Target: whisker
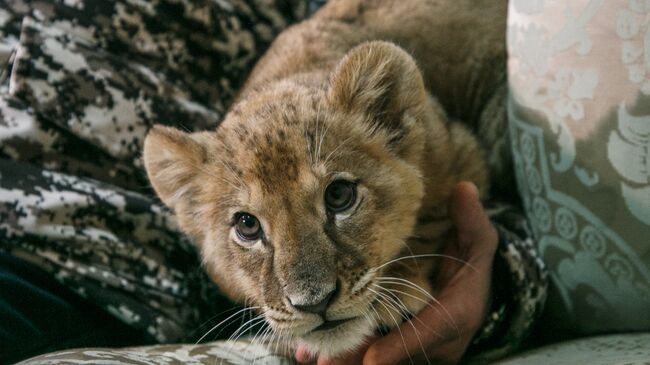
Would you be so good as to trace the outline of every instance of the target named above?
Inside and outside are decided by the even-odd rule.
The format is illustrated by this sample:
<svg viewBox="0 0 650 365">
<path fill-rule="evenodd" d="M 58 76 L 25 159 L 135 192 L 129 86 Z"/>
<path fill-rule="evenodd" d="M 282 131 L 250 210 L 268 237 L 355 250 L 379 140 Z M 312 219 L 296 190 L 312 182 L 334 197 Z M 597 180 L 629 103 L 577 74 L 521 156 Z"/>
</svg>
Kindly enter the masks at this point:
<svg viewBox="0 0 650 365">
<path fill-rule="evenodd" d="M 312 143 L 308 136 L 308 127 L 306 126 L 303 133 L 304 137 L 307 142 L 307 151 L 309 156 L 310 166 L 314 166 L 315 163 L 313 154 L 312 149 Z"/>
<path fill-rule="evenodd" d="M 318 149 L 318 153 L 319 155 L 321 154 L 322 146 L 323 143 L 326 135 L 328 131 L 332 124 L 333 123 L 328 123 L 326 127 L 325 127 L 321 136 Z M 325 162 L 322 163 L 325 164 Z"/>
<path fill-rule="evenodd" d="M 401 319 L 407 320 L 409 319 L 409 315 L 412 314 L 408 309 L 397 306 L 393 303 L 387 301 L 391 299 L 385 294 L 372 290 L 376 295 L 386 300 L 386 305 L 390 306 L 390 308 L 394 310 L 399 314 Z"/>
<path fill-rule="evenodd" d="M 325 136 L 331 125 L 331 123 L 325 125 L 325 121 L 321 122 L 321 126 L 320 141 L 318 142 L 318 146 L 317 155 L 320 162 L 320 160 L 322 146 Z M 319 115 L 322 103 L 322 98 L 319 102 Z"/>
<path fill-rule="evenodd" d="M 248 310 L 252 311 L 253 310 L 261 308 L 259 307 L 248 307 L 241 309 L 236 312 L 220 322 L 209 330 L 197 341 L 196 341 L 195 345 L 198 344 L 206 337 L 220 326 L 235 316 L 243 312 Z"/>
<path fill-rule="evenodd" d="M 269 331 L 273 329 L 271 327 L 270 325 L 265 328 L 266 327 L 261 327 L 261 329 L 264 329 L 260 338 L 260 346 L 262 346 L 262 342 Z M 254 358 L 253 365 L 257 362 L 257 360 L 264 357 L 262 356 L 257 356 Z M 257 337 L 257 335 L 256 335 L 251 342 L 251 345 L 254 345 L 256 341 L 255 337 Z M 260 332 L 258 329 L 258 333 Z"/>
<path fill-rule="evenodd" d="M 429 301 L 427 301 L 419 297 L 403 291 L 397 289 L 391 288 L 387 288 L 380 285 L 374 284 L 372 285 L 374 285 L 382 288 L 388 291 L 397 293 L 410 297 L 423 303 L 433 308 L 440 313 L 440 309 L 435 306 Z M 391 284 L 399 284 L 397 283 L 391 283 L 386 281 L 382 281 L 380 282 L 385 282 Z"/>
<path fill-rule="evenodd" d="M 371 269 L 378 270 L 392 263 L 407 259 L 426 258 L 445 258 L 453 260 L 468 266 L 478 274 L 478 271 L 473 265 L 466 261 L 453 256 L 441 254 L 422 254 L 418 255 L 411 255 L 397 258 L 389 261 L 377 267 Z"/>
<path fill-rule="evenodd" d="M 351 141 L 352 136 L 351 136 L 347 138 L 341 143 L 333 150 L 327 155 L 323 163 L 323 165 L 327 166 L 328 162 L 329 164 L 330 159 L 338 149 L 345 145 L 350 139 Z"/>
<path fill-rule="evenodd" d="M 415 265 L 417 272 L 421 274 L 421 269 L 419 264 L 419 260 L 413 260 L 415 261 Z M 411 256 L 415 256 L 415 253 L 414 253 L 409 245 L 405 245 L 406 248 L 409 252 Z M 402 261 L 398 261 L 402 264 L 406 266 L 406 262 Z"/>
<path fill-rule="evenodd" d="M 267 326 L 264 326 L 264 325 L 260 327 L 254 336 L 251 341 L 251 344 L 255 344 L 258 341 L 260 341 L 260 345 L 265 335 L 265 333 L 267 333 L 271 327 L 270 326 L 267 322 Z M 261 337 L 260 335 L 261 332 Z M 259 335 L 259 339 L 258 337 Z"/>
<path fill-rule="evenodd" d="M 248 321 L 241 326 L 229 337 L 228 341 L 237 341 L 246 331 L 251 329 L 254 326 L 265 321 L 264 316 L 265 315 L 261 314 Z M 245 327 L 248 325 L 248 328 Z"/>
<path fill-rule="evenodd" d="M 455 321 L 449 312 L 444 306 L 441 302 L 434 297 L 424 289 L 418 285 L 408 280 L 400 278 L 392 277 L 378 277 L 378 283 L 385 283 L 397 285 L 402 285 L 416 290 L 423 294 L 429 299 L 439 305 L 442 310 L 444 311 L 454 327 L 457 333 L 460 335 L 460 331 Z"/>
<path fill-rule="evenodd" d="M 278 330 L 274 330 L 275 338 L 275 344 L 273 352 L 274 354 L 278 354 L 278 348 L 279 344 L 282 339 L 281 332 Z"/>
<path fill-rule="evenodd" d="M 205 326 L 216 318 L 229 312 L 245 309 L 238 306 L 236 307 L 230 308 L 221 312 L 218 313 L 206 320 L 202 323 L 194 330 L 187 336 L 191 337 L 195 333 L 199 331 L 202 327 L 206 327 Z M 244 307 L 248 307 L 245 304 Z"/>
<path fill-rule="evenodd" d="M 367 319 L 373 323 L 370 324 L 374 323 L 374 327 L 377 328 L 381 325 L 379 323 L 379 318 L 376 318 L 372 316 L 372 314 L 369 309 L 365 308 L 363 312 L 363 314 Z"/>
<path fill-rule="evenodd" d="M 382 305 L 386 310 L 388 314 L 393 320 L 399 333 L 402 340 L 403 345 L 409 359 L 412 365 L 415 365 L 412 358 L 407 346 L 402 332 L 400 328 L 400 324 L 397 322 L 396 318 L 392 315 L 391 311 L 386 304 L 383 303 L 380 293 L 370 288 L 368 288 L 368 290 L 376 294 L 377 296 L 378 303 Z"/>
<path fill-rule="evenodd" d="M 319 134 L 319 126 L 320 118 L 321 114 L 322 100 L 319 100 L 318 108 L 317 110 L 315 127 L 314 136 L 314 148 L 315 160 L 317 164 L 320 160 L 320 157 L 319 152 L 317 149 L 318 143 L 317 139 Z"/>
<path fill-rule="evenodd" d="M 420 337 L 419 332 L 408 316 L 413 314 L 407 309 L 404 303 L 398 297 L 391 293 L 387 291 L 387 293 L 393 295 L 394 298 L 392 298 L 386 294 L 379 292 L 377 293 L 384 295 L 384 297 L 394 303 L 396 307 L 400 309 L 402 316 L 408 324 L 412 327 L 420 346 L 423 353 L 428 364 L 431 365 L 431 363 L 429 359 Z M 426 328 L 431 331 L 435 333 L 435 331 L 432 331 L 423 321 L 416 317 L 413 318 L 417 319 Z M 387 290 L 381 286 L 377 286 L 381 289 Z"/>
<path fill-rule="evenodd" d="M 403 302 L 396 294 L 395 294 L 391 292 L 396 291 L 408 295 L 408 293 L 401 292 L 396 290 L 384 287 L 380 285 L 374 284 L 373 283 L 374 286 L 379 288 L 383 290 L 393 298 L 393 300 L 397 300 L 406 308 L 406 306 Z M 425 322 L 420 319 L 415 315 L 410 319 L 414 319 L 416 320 L 420 323 L 428 330 L 435 334 L 439 335 L 439 333 L 431 328 Z M 424 301 L 419 298 L 412 296 L 415 298 L 420 300 L 428 305 L 432 306 L 433 305 L 429 302 Z M 413 315 L 413 313 L 407 309 L 406 310 L 406 312 Z M 436 310 L 438 310 L 437 307 Z"/>
<path fill-rule="evenodd" d="M 226 351 L 228 355 L 232 350 L 234 345 L 239 339 L 243 335 L 248 331 L 249 331 L 257 325 L 265 322 L 264 314 L 261 314 L 248 321 L 243 325 L 238 328 L 228 339 L 227 341 L 229 345 Z M 223 357 L 221 360 L 223 361 Z M 247 324 L 251 323 L 250 325 Z M 247 325 L 249 326 L 246 328 Z"/>
</svg>

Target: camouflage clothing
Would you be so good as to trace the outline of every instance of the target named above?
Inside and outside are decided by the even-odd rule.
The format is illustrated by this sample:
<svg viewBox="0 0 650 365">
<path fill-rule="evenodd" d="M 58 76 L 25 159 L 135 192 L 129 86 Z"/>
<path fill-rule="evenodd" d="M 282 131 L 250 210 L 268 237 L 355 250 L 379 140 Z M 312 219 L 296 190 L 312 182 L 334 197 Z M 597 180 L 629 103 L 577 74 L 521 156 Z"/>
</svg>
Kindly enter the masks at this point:
<svg viewBox="0 0 650 365">
<path fill-rule="evenodd" d="M 176 229 L 173 216 L 156 200 L 143 171 L 139 152 L 145 133 L 156 122 L 190 130 L 215 129 L 257 58 L 283 28 L 304 16 L 309 6 L 301 0 L 4 0 L 0 7 L 0 249 L 44 269 L 67 287 L 133 327 L 147 332 L 159 342 L 185 341 L 205 321 L 228 305 L 202 270 L 195 247 Z M 500 225 L 505 294 L 495 302 L 495 311 L 476 342 L 478 346 L 511 350 L 527 331 L 538 314 L 545 296 L 545 273 L 525 230 L 508 231 L 513 220 L 502 214 L 494 218 Z"/>
<path fill-rule="evenodd" d="M 41 1 L 9 0 L 0 11 L 0 61 L 4 61 L 2 89 L 3 130 L 0 153 L 3 157 L 26 162 L 71 175 L 89 177 L 127 189 L 148 193 L 148 185 L 139 160 L 141 142 L 149 127 L 156 122 L 192 130 L 215 128 L 253 64 L 276 35 L 289 23 L 300 17 L 305 9 L 300 0 L 235 1 L 185 0 L 163 0 L 149 1 L 53 0 Z"/>
<path fill-rule="evenodd" d="M 548 275 L 545 264 L 540 257 L 528 223 L 520 210 L 507 205 L 490 203 L 487 211 L 499 234 L 499 242 L 494 264 L 493 280 L 492 307 L 481 330 L 475 337 L 467 355 L 472 358 L 473 363 L 480 363 L 500 358 L 515 351 L 527 337 L 543 309 L 547 294 Z"/>
<path fill-rule="evenodd" d="M 141 167 L 140 150 L 146 131 L 156 122 L 192 130 L 214 128 L 257 58 L 280 30 L 303 15 L 306 6 L 300 1 L 121 0 L 33 1 L 5 1 L 0 11 L 0 60 L 3 71 L 0 97 L 0 248 L 39 266 L 80 295 L 97 304 L 126 323 L 146 331 L 160 342 L 181 341 L 225 303 L 202 271 L 194 248 L 175 226 L 172 217 L 154 197 Z"/>
</svg>

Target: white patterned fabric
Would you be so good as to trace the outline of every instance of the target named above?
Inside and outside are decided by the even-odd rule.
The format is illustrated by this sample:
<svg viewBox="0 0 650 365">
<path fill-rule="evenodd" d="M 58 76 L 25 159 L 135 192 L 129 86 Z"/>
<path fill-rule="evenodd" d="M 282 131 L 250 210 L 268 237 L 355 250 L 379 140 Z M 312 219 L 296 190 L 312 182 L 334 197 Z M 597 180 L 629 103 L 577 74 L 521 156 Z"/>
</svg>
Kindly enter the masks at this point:
<svg viewBox="0 0 650 365">
<path fill-rule="evenodd" d="M 246 340 L 236 342 L 218 342 L 202 345 L 161 345 L 145 347 L 120 349 L 85 349 L 67 350 L 39 356 L 20 363 L 19 365 L 105 364 L 110 365 L 235 365 L 291 365 L 291 361 L 271 354 L 261 346 L 251 346 Z M 650 365 L 650 333 L 613 335 L 583 339 L 552 345 L 515 355 L 490 365 L 584 365 Z"/>
<path fill-rule="evenodd" d="M 583 339 L 551 345 L 516 355 L 490 365 L 518 365 L 522 364 L 531 365 L 616 365 L 650 365 L 650 333 L 637 334 L 611 335 Z"/>
<path fill-rule="evenodd" d="M 102 364 L 107 365 L 253 365 L 291 365 L 290 360 L 272 354 L 265 346 L 255 345 L 246 340 L 229 342 L 223 341 L 200 345 L 189 345 L 185 344 L 171 345 L 161 345 L 120 349 L 92 348 L 67 350 L 39 356 L 19 363 L 21 365 Z"/>
<path fill-rule="evenodd" d="M 571 1 L 533 0 L 512 0 L 509 6 L 508 33 L 510 100 L 509 108 L 510 128 L 518 182 L 527 213 L 552 279 L 552 288 L 547 305 L 554 318 L 562 318 L 561 326 L 582 333 L 597 333 L 606 331 L 650 329 L 650 180 L 650 0 L 575 0 Z"/>
</svg>

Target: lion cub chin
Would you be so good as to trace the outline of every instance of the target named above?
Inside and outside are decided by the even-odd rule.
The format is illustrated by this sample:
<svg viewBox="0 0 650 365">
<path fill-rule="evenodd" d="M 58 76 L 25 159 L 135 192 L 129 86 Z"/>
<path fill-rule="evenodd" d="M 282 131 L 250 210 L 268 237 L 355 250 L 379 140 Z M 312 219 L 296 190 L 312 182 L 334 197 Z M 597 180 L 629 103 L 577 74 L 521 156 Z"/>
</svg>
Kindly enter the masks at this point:
<svg viewBox="0 0 650 365">
<path fill-rule="evenodd" d="M 160 199 L 174 210 L 181 228 L 199 244 L 206 270 L 225 293 L 235 300 L 251 303 L 270 326 L 268 337 L 292 345 L 301 343 L 314 353 L 335 356 L 356 348 L 379 327 L 395 327 L 430 303 L 435 292 L 430 284 L 435 254 L 441 242 L 452 239 L 446 207 L 453 185 L 462 180 L 472 181 L 483 191 L 487 186 L 486 168 L 477 142 L 462 126 L 449 122 L 436 100 L 426 91 L 422 75 L 411 55 L 393 43 L 372 40 L 365 28 L 341 35 L 343 25 L 316 17 L 282 35 L 261 62 L 221 125 L 214 131 L 188 133 L 156 125 L 145 139 L 144 158 L 147 174 Z M 300 41 L 316 29 L 324 33 L 313 40 L 335 35 L 350 42 L 323 43 L 317 56 L 299 51 L 287 58 L 294 44 L 304 48 L 310 46 Z"/>
</svg>

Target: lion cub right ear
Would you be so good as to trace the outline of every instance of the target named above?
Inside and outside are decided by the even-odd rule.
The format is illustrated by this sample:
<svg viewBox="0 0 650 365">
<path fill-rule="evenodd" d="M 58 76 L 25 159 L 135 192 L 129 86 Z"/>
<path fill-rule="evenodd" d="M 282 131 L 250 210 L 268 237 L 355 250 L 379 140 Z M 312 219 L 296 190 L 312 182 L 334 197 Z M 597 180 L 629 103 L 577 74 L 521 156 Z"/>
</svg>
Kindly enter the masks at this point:
<svg viewBox="0 0 650 365">
<path fill-rule="evenodd" d="M 369 131 L 385 132 L 392 147 L 404 154 L 422 144 L 422 127 L 418 124 L 427 109 L 427 94 L 421 73 L 414 60 L 407 52 L 394 44 L 382 41 L 374 41 L 359 45 L 348 52 L 338 65 L 330 77 L 327 98 L 330 104 L 335 108 L 350 112 L 359 112 L 367 115 L 371 125 Z"/>
<path fill-rule="evenodd" d="M 152 128 L 145 138 L 143 156 L 145 168 L 149 179 L 154 189 L 165 205 L 174 209 L 177 203 L 183 199 L 192 188 L 195 180 L 207 158 L 206 150 L 192 134 L 185 133 L 174 128 L 157 125 Z"/>
</svg>

